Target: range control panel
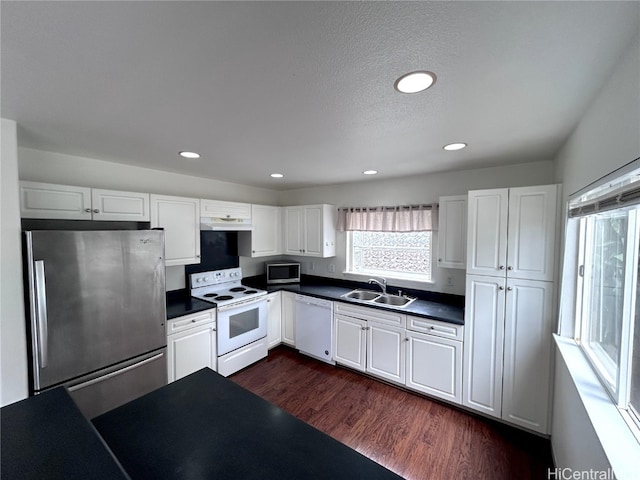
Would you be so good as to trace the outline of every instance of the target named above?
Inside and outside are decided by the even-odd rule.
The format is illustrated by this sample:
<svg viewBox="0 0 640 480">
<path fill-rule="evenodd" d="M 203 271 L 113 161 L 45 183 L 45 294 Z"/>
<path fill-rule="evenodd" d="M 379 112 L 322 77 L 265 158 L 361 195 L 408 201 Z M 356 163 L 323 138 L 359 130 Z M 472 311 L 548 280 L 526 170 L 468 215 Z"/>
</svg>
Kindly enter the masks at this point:
<svg viewBox="0 0 640 480">
<path fill-rule="evenodd" d="M 239 282 L 242 278 L 242 271 L 240 267 L 215 271 L 194 273 L 190 275 L 190 287 L 193 288 L 215 285 L 230 282 Z"/>
</svg>

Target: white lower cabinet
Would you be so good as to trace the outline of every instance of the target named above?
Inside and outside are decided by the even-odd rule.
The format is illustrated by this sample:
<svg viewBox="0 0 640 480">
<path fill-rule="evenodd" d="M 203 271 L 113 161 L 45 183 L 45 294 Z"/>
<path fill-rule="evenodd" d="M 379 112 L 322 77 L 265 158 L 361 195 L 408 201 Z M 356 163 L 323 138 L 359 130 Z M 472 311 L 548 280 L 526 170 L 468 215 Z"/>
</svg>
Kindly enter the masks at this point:
<svg viewBox="0 0 640 480">
<path fill-rule="evenodd" d="M 338 314 L 334 314 L 335 328 L 334 360 L 338 363 L 363 372 L 366 370 L 366 341 L 367 321 L 359 318 L 355 318 Z"/>
<path fill-rule="evenodd" d="M 535 280 L 515 279 L 469 275 L 467 279 L 464 354 L 464 375 L 463 404 L 470 408 L 537 432 L 547 434 L 549 429 L 548 423 L 550 399 L 551 360 L 553 297 L 553 283 Z"/>
<path fill-rule="evenodd" d="M 460 404 L 462 399 L 463 326 L 421 317 L 416 317 L 399 313 L 335 302 L 334 311 L 335 338 L 334 351 L 334 359 L 337 363 L 407 387 L 414 390 L 455 403 Z"/>
<path fill-rule="evenodd" d="M 393 382 L 405 384 L 405 365 L 406 331 L 404 328 L 390 326 L 373 322 L 369 322 L 367 333 L 367 364 L 366 371 L 371 374 Z"/>
<path fill-rule="evenodd" d="M 275 292 L 267 295 L 267 299 L 268 343 L 268 348 L 270 349 L 281 344 L 282 340 L 282 299 L 281 292 Z"/>
<path fill-rule="evenodd" d="M 213 309 L 177 318 L 167 321 L 167 349 L 168 383 L 172 382 L 201 369 L 207 367 L 216 370 L 217 351 L 216 342 L 216 311 Z"/>
<path fill-rule="evenodd" d="M 282 316 L 281 320 L 282 324 L 282 343 L 292 346 L 295 346 L 295 322 L 296 302 L 295 304 L 296 294 L 282 290 L 282 308 L 281 310 Z"/>
<path fill-rule="evenodd" d="M 439 337 L 432 335 L 407 331 L 407 370 L 406 387 L 459 404 L 462 399 L 462 342 Z"/>
</svg>

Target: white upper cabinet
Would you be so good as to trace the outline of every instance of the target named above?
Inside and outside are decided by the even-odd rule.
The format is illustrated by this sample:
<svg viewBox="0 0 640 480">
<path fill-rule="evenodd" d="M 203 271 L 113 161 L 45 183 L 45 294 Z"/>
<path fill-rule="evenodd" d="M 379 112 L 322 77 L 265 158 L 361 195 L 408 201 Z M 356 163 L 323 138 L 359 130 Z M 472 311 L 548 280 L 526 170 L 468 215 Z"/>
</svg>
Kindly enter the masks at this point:
<svg viewBox="0 0 640 480">
<path fill-rule="evenodd" d="M 507 273 L 509 277 L 534 280 L 552 281 L 554 277 L 554 255 L 557 201 L 557 185 L 552 185 L 542 186 L 515 188 L 509 190 L 509 211 L 507 249 Z"/>
<path fill-rule="evenodd" d="M 468 207 L 467 274 L 499 276 L 537 280 L 552 281 L 554 276 L 554 252 L 557 200 L 557 185 L 474 191 L 469 192 Z"/>
<path fill-rule="evenodd" d="M 126 192 L 96 189 L 92 189 L 91 193 L 92 203 L 93 220 L 122 220 L 137 221 L 141 222 L 150 220 L 150 195 L 146 193 Z"/>
<path fill-rule="evenodd" d="M 151 227 L 156 228 L 163 228 L 165 232 L 165 266 L 195 264 L 200 263 L 200 208 L 199 199 L 159 195 L 151 195 Z"/>
<path fill-rule="evenodd" d="M 468 229 L 467 252 L 467 274 L 492 275 L 504 274 L 506 266 L 507 244 L 506 245 L 508 205 L 508 189 L 494 189 L 492 190 L 470 191 L 468 197 Z"/>
<path fill-rule="evenodd" d="M 239 253 L 241 256 L 254 257 L 260 257 L 278 255 L 282 253 L 282 209 L 276 206 L 256 205 L 251 205 L 251 215 L 253 230 L 249 232 L 239 232 L 238 241 Z"/>
<path fill-rule="evenodd" d="M 241 220 L 246 223 L 251 223 L 251 205 L 252 204 L 204 199 L 202 199 L 200 205 L 200 216 L 216 219 L 229 220 Z"/>
<path fill-rule="evenodd" d="M 21 181 L 20 186 L 21 216 L 25 218 L 87 220 L 136 221 L 149 221 L 149 194 L 143 193 L 108 190 L 35 182 Z"/>
<path fill-rule="evenodd" d="M 460 195 L 458 196 L 444 196 L 439 198 L 439 221 L 438 244 L 438 266 L 444 268 L 466 269 L 467 213 L 467 195 Z"/>
<path fill-rule="evenodd" d="M 284 228 L 285 254 L 321 257 L 335 257 L 336 225 L 336 215 L 335 206 L 322 204 L 288 207 L 284 207 Z"/>
</svg>

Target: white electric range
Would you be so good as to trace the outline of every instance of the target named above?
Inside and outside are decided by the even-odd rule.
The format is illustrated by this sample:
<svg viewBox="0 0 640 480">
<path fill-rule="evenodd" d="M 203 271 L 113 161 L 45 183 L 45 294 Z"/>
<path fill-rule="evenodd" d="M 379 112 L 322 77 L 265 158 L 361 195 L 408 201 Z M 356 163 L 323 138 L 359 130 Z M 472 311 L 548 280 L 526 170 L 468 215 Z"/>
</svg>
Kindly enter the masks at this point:
<svg viewBox="0 0 640 480">
<path fill-rule="evenodd" d="M 190 296 L 215 304 L 217 312 L 217 370 L 222 376 L 227 376 L 267 356 L 268 345 L 267 334 L 267 306 L 266 291 L 242 285 L 242 272 L 241 267 L 190 274 Z"/>
</svg>

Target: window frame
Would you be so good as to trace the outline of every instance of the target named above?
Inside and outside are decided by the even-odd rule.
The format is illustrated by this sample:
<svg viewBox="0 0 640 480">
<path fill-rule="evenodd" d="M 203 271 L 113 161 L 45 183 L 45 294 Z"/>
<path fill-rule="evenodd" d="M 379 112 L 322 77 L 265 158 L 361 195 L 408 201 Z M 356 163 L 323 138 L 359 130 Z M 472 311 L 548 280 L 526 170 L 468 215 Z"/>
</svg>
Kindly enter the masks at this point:
<svg viewBox="0 0 640 480">
<path fill-rule="evenodd" d="M 640 405 L 631 405 L 631 393 L 633 338 L 636 321 L 636 308 L 640 312 L 637 293 L 640 271 L 638 263 L 640 259 L 640 202 L 607 209 L 611 213 L 618 212 L 623 209 L 628 211 L 622 308 L 622 320 L 620 330 L 620 344 L 617 362 L 618 368 L 614 378 L 603 372 L 608 369 L 602 367 L 602 358 L 610 358 L 604 352 L 596 353 L 585 344 L 588 321 L 589 309 L 584 300 L 590 253 L 587 226 L 590 217 L 594 217 L 598 212 L 570 218 L 569 213 L 577 201 L 600 196 L 601 192 L 630 184 L 629 178 L 637 174 L 636 181 L 640 176 L 640 159 L 639 159 L 570 196 L 567 208 L 565 248 L 563 283 L 568 282 L 563 286 L 558 332 L 572 338 L 580 349 L 592 370 L 633 434 L 640 443 Z M 584 268 L 583 275 L 580 268 Z"/>
</svg>

